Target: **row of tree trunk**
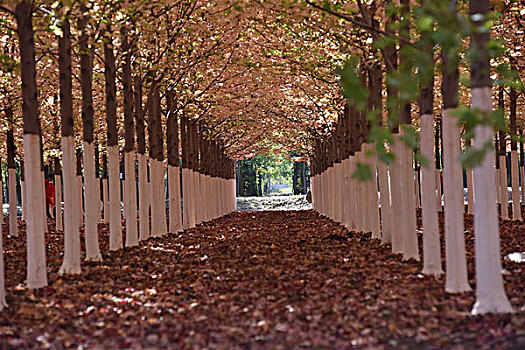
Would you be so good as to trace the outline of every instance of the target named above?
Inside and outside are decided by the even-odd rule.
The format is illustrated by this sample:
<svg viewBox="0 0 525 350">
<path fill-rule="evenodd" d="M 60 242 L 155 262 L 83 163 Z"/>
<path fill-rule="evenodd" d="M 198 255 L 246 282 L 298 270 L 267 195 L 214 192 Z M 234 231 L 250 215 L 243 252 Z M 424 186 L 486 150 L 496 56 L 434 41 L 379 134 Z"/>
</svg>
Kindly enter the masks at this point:
<svg viewBox="0 0 525 350">
<path fill-rule="evenodd" d="M 384 162 L 377 163 L 375 156 L 365 157 L 372 146 L 367 144 L 369 127 L 366 117 L 368 111 L 375 110 L 381 115 L 382 74 L 380 65 L 363 69 L 363 81 L 368 84 L 369 96 L 366 110 L 359 110 L 347 105 L 334 131 L 324 140 L 317 141 L 312 161 L 313 206 L 319 213 L 344 225 L 351 230 L 371 232 L 373 237 L 391 245 L 392 251 L 403 255 L 404 259 L 419 259 L 416 219 L 416 199 L 413 151 L 401 139 L 411 123 L 410 105 L 400 106 L 400 126 L 394 125 L 394 142 L 389 146 L 397 158 L 387 166 Z M 501 271 L 497 203 L 502 203 L 502 218 L 508 220 L 507 183 L 504 157 L 506 146 L 505 141 L 501 145 L 500 169 L 495 168 L 494 152 L 486 152 L 483 162 L 468 173 L 469 211 L 474 214 L 476 261 L 476 285 L 477 299 L 471 313 L 511 312 L 512 308 L 505 293 Z M 451 69 L 451 63 L 458 60 L 449 52 L 442 55 L 443 64 L 442 96 L 443 100 L 442 123 L 443 181 L 445 219 L 446 291 L 452 293 L 469 292 L 464 237 L 464 199 L 460 158 L 460 131 L 453 113 L 458 105 L 458 69 Z M 438 218 L 438 212 L 441 208 L 440 187 L 434 166 L 427 164 L 421 166 L 421 195 L 423 238 L 423 274 L 438 275 L 442 273 Z M 471 39 L 478 52 L 471 61 L 472 107 L 488 113 L 493 110 L 489 60 L 486 49 L 489 36 L 486 30 L 478 30 Z M 425 159 L 434 159 L 437 152 L 434 148 L 435 140 L 433 110 L 433 83 L 420 86 L 419 108 L 420 112 L 420 152 Z M 514 140 L 511 145 L 513 208 L 514 219 L 521 221 L 517 145 Z M 494 140 L 494 131 L 490 125 L 478 125 L 475 129 L 473 148 L 479 151 Z M 470 1 L 470 14 L 475 27 L 482 28 L 489 8 L 489 1 Z M 511 91 L 511 133 L 516 134 L 516 93 Z M 373 181 L 360 182 L 351 175 L 364 169 L 370 169 Z M 380 213 L 378 206 L 378 189 L 380 193 Z M 388 94 L 396 94 L 391 89 L 387 89 Z M 503 99 L 500 93 L 500 107 Z"/>
<path fill-rule="evenodd" d="M 125 132 L 123 187 L 125 230 L 125 246 L 135 246 L 141 240 L 177 232 L 230 213 L 236 209 L 235 196 L 234 163 L 215 140 L 208 138 L 205 124 L 184 115 L 175 114 L 174 91 L 166 91 L 167 131 L 169 210 L 169 226 L 168 230 L 165 196 L 165 162 L 163 146 L 161 91 L 157 80 L 151 79 L 145 108 L 142 99 L 142 79 L 136 74 L 134 91 L 130 50 L 126 50 L 123 67 L 124 128 Z M 58 37 L 59 57 L 60 109 L 62 129 L 61 143 L 62 160 L 55 158 L 56 226 L 64 230 L 64 259 L 59 273 L 81 273 L 80 227 L 84 226 L 87 261 L 102 261 L 98 239 L 98 224 L 101 220 L 101 202 L 104 209 L 104 220 L 109 222 L 110 251 L 123 248 L 123 242 L 117 116 L 116 72 L 115 57 L 110 34 L 104 44 L 107 132 L 106 152 L 103 156 L 102 194 L 100 193 L 99 158 L 94 146 L 92 81 L 93 73 L 93 50 L 88 44 L 85 31 L 88 11 L 82 11 L 87 15 L 79 20 L 80 42 L 80 74 L 82 98 L 83 151 L 77 150 L 75 159 L 70 22 L 67 14 L 60 23 L 62 34 Z M 48 230 L 45 210 L 44 169 L 35 64 L 34 33 L 32 23 L 33 6 L 31 1 L 20 1 L 14 10 L 20 44 L 24 141 L 24 184 L 26 193 L 31 193 L 31 200 L 23 204 L 26 211 L 27 253 L 27 287 L 31 289 L 47 286 L 47 276 L 44 233 Z M 0 309 L 5 306 L 3 254 L 0 258 Z M 148 115 L 149 157 L 146 153 L 144 115 Z M 16 214 L 10 223 L 11 236 L 17 236 Z M 9 138 L 11 163 L 9 168 L 14 170 L 14 146 Z M 129 47 L 126 31 L 123 30 L 122 46 Z M 179 161 L 179 134 L 182 148 L 182 170 Z M 135 130 L 137 135 L 137 152 L 135 152 Z M 10 208 L 17 210 L 16 202 Z M 138 204 L 136 190 L 138 186 Z"/>
</svg>

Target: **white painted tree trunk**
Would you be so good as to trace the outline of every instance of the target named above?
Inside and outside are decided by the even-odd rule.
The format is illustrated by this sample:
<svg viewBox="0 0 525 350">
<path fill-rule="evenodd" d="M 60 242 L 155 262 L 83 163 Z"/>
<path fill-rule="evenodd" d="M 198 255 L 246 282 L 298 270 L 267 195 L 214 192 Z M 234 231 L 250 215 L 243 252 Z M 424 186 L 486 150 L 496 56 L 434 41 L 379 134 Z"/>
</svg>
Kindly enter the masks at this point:
<svg viewBox="0 0 525 350">
<path fill-rule="evenodd" d="M 197 205 L 196 201 L 198 197 L 196 192 L 196 188 L 195 179 L 196 178 L 194 170 L 188 169 L 188 177 L 189 183 L 188 181 L 189 194 L 188 198 L 189 202 L 188 211 L 189 228 L 192 228 L 196 226 L 196 205 Z M 220 192 L 218 192 L 217 201 L 220 207 L 221 201 Z M 219 190 L 219 183 L 217 183 L 217 190 Z M 219 215 L 220 217 L 220 209 L 219 210 Z"/>
<path fill-rule="evenodd" d="M 332 166 L 327 169 L 327 181 L 328 179 L 327 183 L 329 187 L 328 206 L 328 217 L 332 220 L 336 219 L 335 218 L 335 171 L 334 166 Z"/>
<path fill-rule="evenodd" d="M 183 194 L 182 192 L 183 200 L 183 229 L 188 229 L 190 228 L 189 219 L 190 212 L 189 207 L 189 190 L 190 192 L 189 185 L 189 169 L 183 167 L 182 170 L 182 186 Z M 216 203 L 212 201 L 212 202 L 215 206 Z"/>
<path fill-rule="evenodd" d="M 231 190 L 232 202 L 232 206 L 231 208 L 232 212 L 237 211 L 236 198 L 236 181 L 234 177 L 232 180 L 231 178 Z"/>
<path fill-rule="evenodd" d="M 334 181 L 333 185 L 334 189 L 334 197 L 333 199 L 335 203 L 334 208 L 334 221 L 340 223 L 342 222 L 343 209 L 343 205 L 341 193 L 342 187 L 342 182 L 344 179 L 342 176 L 341 168 L 342 170 L 342 164 L 335 162 L 334 165 Z"/>
<path fill-rule="evenodd" d="M 3 243 L 3 238 L 2 227 L 1 223 L 4 220 L 0 220 L 0 311 L 1 311 L 8 306 L 6 301 L 5 288 L 5 273 L 4 264 Z M 3 208 L 3 199 L 1 194 L 0 197 L 0 208 Z M 0 190 L 2 187 L 2 182 L 0 177 Z M 0 217 L 3 219 L 3 213 Z"/>
<path fill-rule="evenodd" d="M 474 199 L 473 178 L 473 173 L 472 169 L 468 169 L 466 170 L 467 176 L 467 200 L 468 214 L 473 215 L 474 213 Z"/>
<path fill-rule="evenodd" d="M 506 156 L 500 156 L 500 175 L 501 197 L 501 216 L 503 220 L 509 220 L 508 201 L 508 186 L 507 177 Z"/>
<path fill-rule="evenodd" d="M 327 208 L 326 210 L 327 204 L 328 190 L 326 184 L 327 177 L 326 168 L 320 175 L 320 181 L 319 179 L 320 185 L 320 193 L 319 191 L 320 197 L 320 214 L 325 217 L 327 217 Z"/>
<path fill-rule="evenodd" d="M 521 180 L 521 195 L 522 201 L 525 201 L 525 167 L 520 166 Z"/>
<path fill-rule="evenodd" d="M 24 144 L 23 142 L 25 160 L 24 164 L 27 189 L 31 196 L 32 200 L 27 202 L 27 224 L 26 228 L 27 236 L 27 284 L 29 289 L 34 289 L 43 287 L 47 285 L 46 261 L 45 252 L 45 242 L 44 229 L 42 217 L 46 217 L 45 208 L 42 204 L 45 200 L 44 189 L 41 172 L 40 139 L 38 135 L 28 134 L 23 135 Z"/>
<path fill-rule="evenodd" d="M 98 219 L 98 223 L 102 223 L 103 222 L 102 215 L 102 207 L 103 203 L 101 199 L 101 192 L 100 188 L 102 183 L 102 179 L 100 178 L 96 178 L 95 183 L 96 181 L 96 188 L 97 208 L 98 212 L 97 215 Z"/>
<path fill-rule="evenodd" d="M 519 180 L 518 155 L 517 150 L 511 150 L 511 173 L 512 189 L 513 211 L 512 209 L 513 215 L 513 220 L 522 220 L 521 214 L 520 195 L 519 184 Z"/>
<path fill-rule="evenodd" d="M 84 153 L 84 167 L 85 189 L 85 231 L 86 261 L 102 261 L 102 258 L 99 247 L 98 234 L 98 222 L 99 200 L 96 198 L 97 194 L 95 172 L 94 149 L 94 144 L 84 141 L 83 145 Z"/>
<path fill-rule="evenodd" d="M 204 174 L 200 173 L 198 174 L 199 178 L 199 198 L 200 204 L 198 207 L 200 208 L 199 217 L 201 223 L 207 221 L 206 215 L 207 207 L 208 204 L 206 200 L 206 177 Z"/>
<path fill-rule="evenodd" d="M 149 195 L 147 176 L 147 155 L 138 153 L 138 169 L 139 183 L 138 187 L 139 193 L 139 241 L 146 240 L 150 235 L 149 208 Z"/>
<path fill-rule="evenodd" d="M 436 169 L 436 176 L 437 196 L 437 209 L 438 211 L 442 211 L 443 209 L 442 192 L 441 181 L 441 173 L 439 169 Z"/>
<path fill-rule="evenodd" d="M 423 239 L 423 274 L 432 275 L 438 275 L 443 273 L 441 262 L 441 253 L 438 218 L 437 218 L 436 183 L 435 168 L 430 164 L 421 164 L 421 188 Z M 433 143 L 434 137 L 433 115 L 421 115 L 420 124 L 421 128 L 420 135 L 420 151 L 423 158 L 429 160 L 434 159 L 434 147 Z"/>
<path fill-rule="evenodd" d="M 81 272 L 80 261 L 79 215 L 78 180 L 76 175 L 75 166 L 74 143 L 73 137 L 62 137 L 61 141 L 63 154 L 63 167 L 62 172 L 64 185 L 64 259 L 59 271 L 60 274 L 68 273 L 77 274 Z"/>
<path fill-rule="evenodd" d="M 56 214 L 55 219 L 56 217 L 56 230 L 59 231 L 63 231 L 63 223 L 62 202 L 62 182 L 61 175 L 59 174 L 55 174 L 55 198 Z"/>
<path fill-rule="evenodd" d="M 177 233 L 182 231 L 181 201 L 180 192 L 180 176 L 179 167 L 175 166 L 168 165 L 169 207 L 169 231 L 172 233 Z"/>
<path fill-rule="evenodd" d="M 47 220 L 47 216 L 45 208 L 46 207 L 45 188 L 45 181 L 44 172 L 42 169 L 40 172 L 40 178 L 41 186 L 43 191 L 42 202 L 41 204 L 43 209 L 44 209 L 44 215 L 42 215 L 42 224 L 44 231 L 44 232 L 48 232 Z"/>
<path fill-rule="evenodd" d="M 9 179 L 8 184 L 9 184 L 8 188 L 9 192 L 9 236 L 14 237 L 18 237 L 17 208 L 17 204 L 16 181 L 16 170 L 12 168 L 8 168 L 8 175 Z M 0 215 L 0 218 L 4 217 Z"/>
<path fill-rule="evenodd" d="M 381 239 L 383 244 L 391 243 L 392 231 L 392 227 L 391 223 L 392 217 L 391 211 L 390 194 L 390 189 L 388 175 L 388 171 L 387 164 L 383 162 L 378 162 L 378 170 L 379 184 L 381 207 Z"/>
<path fill-rule="evenodd" d="M 352 230 L 358 230 L 357 214 L 358 212 L 358 201 L 356 200 L 357 196 L 357 190 L 356 186 L 357 180 L 352 177 L 355 171 L 355 167 L 356 159 L 354 155 L 349 158 L 348 169 L 348 179 L 349 192 L 348 197 L 350 201 L 349 206 L 349 217 L 348 222 L 350 226 L 349 229 Z"/>
<path fill-rule="evenodd" d="M 109 204 L 110 213 L 109 221 L 110 225 L 109 240 L 109 250 L 114 251 L 122 248 L 123 244 L 122 239 L 121 205 L 120 198 L 120 186 L 119 163 L 119 154 L 118 145 L 108 146 L 108 170 Z"/>
<path fill-rule="evenodd" d="M 122 199 L 122 217 L 125 221 L 126 219 L 126 210 L 125 206 L 126 200 L 126 183 L 125 179 L 121 179 L 121 185 L 122 193 L 121 191 Z M 121 171 L 125 172 L 125 168 Z"/>
<path fill-rule="evenodd" d="M 405 192 L 404 209 L 406 219 L 405 226 L 406 227 L 404 241 L 404 260 L 413 259 L 420 261 L 419 253 L 417 231 L 416 214 L 415 210 L 416 204 L 415 192 L 413 187 L 415 183 L 414 179 L 413 160 L 413 153 L 412 149 L 403 143 L 401 145 L 405 154 L 403 158 L 404 162 L 402 166 L 405 171 L 405 179 L 403 182 L 409 186 L 404 187 Z"/>
<path fill-rule="evenodd" d="M 151 233 L 153 237 L 159 237 L 164 235 L 167 233 L 166 216 L 165 196 L 164 185 L 164 163 L 155 159 L 150 159 L 151 164 L 152 196 L 153 196 L 151 205 L 152 209 L 151 219 L 152 221 L 152 231 Z"/>
<path fill-rule="evenodd" d="M 102 179 L 103 189 L 103 204 L 104 214 L 103 218 L 104 222 L 109 222 L 110 218 L 109 209 L 109 188 L 108 179 L 103 178 L 105 179 Z"/>
<path fill-rule="evenodd" d="M 403 154 L 400 145 L 402 141 L 399 134 L 394 135 L 394 143 L 392 146 L 392 150 L 396 157 L 394 161 L 390 165 L 391 202 L 392 204 L 392 223 L 393 227 L 391 241 L 393 253 L 402 253 L 404 244 L 403 239 L 404 237 L 402 233 L 405 228 L 403 216 L 405 215 L 402 203 L 403 199 L 402 170 L 401 166 Z"/>
<path fill-rule="evenodd" d="M 449 293 L 459 293 L 471 290 L 468 281 L 465 251 L 464 232 L 464 197 L 462 179 L 462 166 L 459 159 L 460 153 L 460 133 L 457 124 L 457 120 L 453 115 L 453 110 L 447 109 L 443 111 L 442 129 L 443 145 L 443 170 L 444 176 L 443 180 L 444 188 L 445 218 L 446 272 L 446 281 L 445 290 Z M 473 189 L 476 194 L 476 202 L 478 201 L 476 188 Z"/>
<path fill-rule="evenodd" d="M 26 208 L 26 185 L 25 181 L 21 181 L 21 196 L 22 216 L 22 220 L 25 221 L 27 217 Z"/>
<path fill-rule="evenodd" d="M 501 312 L 512 312 L 512 308 L 505 293 L 501 269 L 500 247 L 497 210 L 496 203 L 496 189 L 494 185 L 494 153 L 489 151 L 485 155 L 482 164 L 474 168 L 473 178 L 476 197 L 474 219 L 476 258 L 476 295 L 477 299 L 472 311 L 474 315 L 479 314 Z M 492 111 L 492 89 L 488 87 L 471 89 L 472 107 L 488 112 Z M 492 141 L 494 133 L 490 126 L 480 125 L 475 127 L 474 146 L 477 150 L 483 148 L 485 144 Z"/>
<path fill-rule="evenodd" d="M 83 187 L 82 178 L 81 174 L 76 176 L 77 190 L 77 196 L 78 205 L 77 207 L 78 211 L 77 222 L 79 226 L 79 229 L 82 228 L 84 221 L 83 200 Z"/>
<path fill-rule="evenodd" d="M 370 184 L 371 190 L 370 196 L 371 200 L 370 212 L 371 214 L 371 226 L 372 238 L 379 239 L 381 238 L 379 211 L 378 185 L 377 170 L 377 160 L 376 155 L 374 151 L 374 146 L 371 144 L 366 144 L 367 150 L 372 152 L 372 155 L 368 158 L 372 175 L 372 179 Z"/>
<path fill-rule="evenodd" d="M 135 151 L 125 152 L 125 177 L 126 179 L 124 193 L 125 191 L 125 197 L 124 195 L 125 203 L 124 208 L 126 212 L 126 247 L 137 246 L 139 241 L 137 223 L 137 204 L 136 181 L 135 158 Z"/>
<path fill-rule="evenodd" d="M 500 170 L 499 168 L 496 169 L 495 182 L 497 194 L 497 203 L 500 204 L 502 203 L 502 188 L 500 185 L 500 181 L 501 177 Z"/>
</svg>

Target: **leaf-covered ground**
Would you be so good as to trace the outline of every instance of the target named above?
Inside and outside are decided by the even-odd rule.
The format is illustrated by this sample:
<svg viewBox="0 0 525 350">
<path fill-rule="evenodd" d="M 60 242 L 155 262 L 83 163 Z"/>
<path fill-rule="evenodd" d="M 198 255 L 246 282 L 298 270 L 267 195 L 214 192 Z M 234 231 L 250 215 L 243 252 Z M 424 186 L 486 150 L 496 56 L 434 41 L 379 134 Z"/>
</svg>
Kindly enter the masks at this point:
<svg viewBox="0 0 525 350">
<path fill-rule="evenodd" d="M 61 263 L 62 237 L 54 233 L 47 234 L 48 250 L 49 287 L 34 293 L 24 289 L 25 267 L 25 236 L 4 239 L 9 309 L 0 312 L 0 348 L 147 348 L 270 349 L 307 348 L 328 349 L 363 348 L 445 348 L 464 349 L 525 348 L 525 276 L 523 264 L 504 262 L 506 290 L 517 314 L 470 317 L 469 312 L 475 300 L 474 292 L 458 295 L 444 294 L 444 278 L 425 277 L 420 274 L 421 264 L 415 261 L 405 262 L 367 235 L 350 232 L 311 211 L 266 212 L 238 212 L 181 234 L 147 240 L 138 247 L 108 253 L 107 225 L 99 226 L 104 263 L 84 263 L 82 275 L 65 277 L 56 274 Z M 502 225 L 502 254 L 525 250 L 524 225 L 508 222 Z M 469 273 L 474 287 L 473 258 L 469 252 Z M 467 233 L 467 249 L 472 252 L 473 236 Z M 471 221 L 468 217 L 467 228 L 471 233 Z"/>
</svg>

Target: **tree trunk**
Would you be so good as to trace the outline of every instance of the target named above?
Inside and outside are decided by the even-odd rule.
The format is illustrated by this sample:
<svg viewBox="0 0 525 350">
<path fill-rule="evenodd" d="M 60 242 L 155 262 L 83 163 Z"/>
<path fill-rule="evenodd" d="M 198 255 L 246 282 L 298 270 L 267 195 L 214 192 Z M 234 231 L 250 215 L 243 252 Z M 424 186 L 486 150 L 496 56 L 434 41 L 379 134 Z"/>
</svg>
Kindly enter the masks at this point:
<svg viewBox="0 0 525 350">
<path fill-rule="evenodd" d="M 147 174 L 147 156 L 145 153 L 145 134 L 143 101 L 141 79 L 137 74 L 134 81 L 135 86 L 134 90 L 135 106 L 135 125 L 137 145 L 139 185 L 138 184 L 139 198 L 139 240 L 146 240 L 150 235 L 149 208 L 149 196 Z"/>
<path fill-rule="evenodd" d="M 177 116 L 175 113 L 175 90 L 169 90 L 167 96 L 167 106 L 168 110 L 167 127 L 167 144 L 169 195 L 169 232 L 174 233 L 182 231 L 181 201 L 180 190 L 180 179 L 178 125 Z"/>
<path fill-rule="evenodd" d="M 126 247 L 134 246 L 138 245 L 137 208 L 135 147 L 134 130 L 135 132 L 133 106 L 132 69 L 131 65 L 132 51 L 132 47 L 128 40 L 127 27 L 122 27 L 122 47 L 125 54 L 122 69 L 122 75 L 124 102 L 124 126 L 125 138 L 124 157 L 125 161 L 124 176 L 126 179 L 124 190 L 125 197 L 124 208 L 126 219 Z M 140 104 L 137 108 L 141 108 Z"/>
<path fill-rule="evenodd" d="M 500 192 L 501 212 L 501 216 L 503 220 L 509 220 L 508 203 L 508 191 L 507 172 L 506 151 L 507 147 L 506 136 L 505 132 L 501 131 L 499 133 L 499 152 L 498 156 L 499 160 L 499 178 Z M 500 88 L 498 101 L 498 105 L 503 111 L 505 110 L 504 101 L 504 93 L 503 88 Z"/>
<path fill-rule="evenodd" d="M 515 138 L 518 136 L 517 129 L 517 93 L 515 89 L 511 87 L 510 94 L 510 123 L 511 145 L 511 183 L 512 189 L 513 211 L 513 220 L 522 220 L 521 213 L 520 195 L 519 182 L 519 170 L 518 149 L 517 142 Z"/>
<path fill-rule="evenodd" d="M 423 274 L 432 275 L 439 275 L 443 273 L 441 262 L 441 250 L 436 202 L 436 178 L 435 167 L 430 163 L 421 165 L 421 195 L 422 217 L 423 239 Z M 433 133 L 434 128 L 433 107 L 433 101 L 434 97 L 433 93 L 434 85 L 433 72 L 427 77 L 422 78 L 428 81 L 421 84 L 419 100 L 420 108 L 420 150 L 422 158 L 430 161 L 435 159 L 434 150 L 434 144 L 435 136 Z M 426 53 L 433 56 L 433 49 L 426 48 Z"/>
<path fill-rule="evenodd" d="M 479 314 L 499 312 L 512 312 L 512 308 L 505 293 L 501 271 L 501 258 L 496 201 L 496 190 L 494 186 L 494 153 L 486 152 L 485 157 L 481 165 L 474 168 L 473 176 L 475 196 L 475 212 L 474 217 L 476 260 L 476 301 L 471 314 Z M 471 39 L 471 45 L 475 48 L 476 52 L 471 61 L 471 84 L 472 108 L 477 108 L 488 113 L 492 112 L 492 92 L 490 74 L 490 65 L 487 50 L 487 44 L 490 39 L 490 33 L 480 29 L 485 27 L 490 5 L 489 0 L 471 0 L 469 4 L 469 14 L 479 32 L 475 32 Z M 494 133 L 490 125 L 479 125 L 475 127 L 474 148 L 479 150 L 492 140 Z M 506 205 L 506 200 L 502 204 Z"/>
<path fill-rule="evenodd" d="M 44 189 L 41 173 L 42 164 L 41 160 L 40 143 L 41 128 L 38 109 L 34 36 L 32 21 L 32 2 L 23 0 L 16 5 L 15 12 L 20 48 L 20 64 L 22 87 L 22 105 L 24 128 L 24 140 L 25 172 L 27 189 L 33 199 L 27 203 L 27 215 L 28 219 L 26 228 L 27 236 L 27 286 L 31 289 L 40 288 L 47 285 L 44 227 L 42 218 L 46 218 L 42 204 L 45 200 Z"/>
<path fill-rule="evenodd" d="M 1 311 L 8 306 L 6 301 L 5 288 L 5 273 L 4 264 L 3 241 L 3 237 L 2 226 L 0 223 L 0 311 Z M 2 179 L 0 175 L 0 208 L 3 208 L 2 183 Z M 3 222 L 3 212 L 1 216 Z M 0 168 L 1 170 L 1 165 Z"/>
<path fill-rule="evenodd" d="M 54 157 L 55 173 L 55 204 L 56 212 L 55 216 L 56 222 L 56 231 L 63 231 L 63 225 L 62 202 L 62 174 L 60 160 L 58 157 Z"/>
<path fill-rule="evenodd" d="M 109 250 L 114 251 L 122 248 L 122 235 L 120 191 L 119 160 L 117 121 L 116 89 L 115 80 L 116 73 L 115 60 L 113 49 L 110 26 L 108 24 L 108 30 L 109 34 L 107 40 L 104 44 L 104 49 L 105 69 L 104 73 L 106 85 L 105 87 L 106 99 L 107 145 L 109 175 L 108 182 L 109 189 L 110 233 L 110 239 Z"/>
<path fill-rule="evenodd" d="M 469 291 L 465 251 L 464 230 L 464 197 L 462 179 L 462 166 L 459 160 L 460 152 L 460 133 L 456 119 L 453 114 L 458 105 L 458 82 L 457 53 L 450 54 L 442 49 L 443 73 L 442 94 L 443 100 L 442 139 L 443 161 L 443 175 L 445 212 L 446 278 L 445 290 L 449 293 L 459 293 Z"/>
<path fill-rule="evenodd" d="M 17 214 L 18 210 L 17 205 L 16 180 L 16 167 L 15 158 L 16 148 L 14 140 L 14 121 L 12 108 L 8 106 L 5 111 L 8 124 L 7 135 L 7 165 L 8 171 L 9 215 L 9 236 L 14 237 L 18 237 L 18 231 Z M 4 218 L 1 214 L 0 218 Z"/>
<path fill-rule="evenodd" d="M 82 15 L 78 22 L 78 28 L 81 33 L 79 41 L 81 78 L 82 102 L 83 140 L 85 195 L 85 231 L 86 261 L 101 261 L 102 257 L 100 252 L 98 238 L 98 218 L 100 210 L 99 200 L 97 198 L 97 181 L 95 173 L 95 151 L 93 142 L 94 140 L 94 115 L 92 91 L 93 67 L 92 69 L 93 52 L 88 42 L 88 36 L 86 30 L 86 24 L 89 19 L 87 15 Z M 82 3 L 80 7 L 81 12 L 88 13 L 87 7 Z"/>
</svg>

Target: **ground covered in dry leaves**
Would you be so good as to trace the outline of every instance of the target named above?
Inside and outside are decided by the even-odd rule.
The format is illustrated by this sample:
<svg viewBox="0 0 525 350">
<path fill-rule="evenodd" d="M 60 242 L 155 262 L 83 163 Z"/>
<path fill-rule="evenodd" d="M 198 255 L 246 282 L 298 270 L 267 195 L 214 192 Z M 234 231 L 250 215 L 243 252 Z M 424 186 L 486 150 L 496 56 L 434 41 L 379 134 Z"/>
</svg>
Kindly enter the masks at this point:
<svg viewBox="0 0 525 350">
<path fill-rule="evenodd" d="M 57 275 L 62 259 L 62 236 L 53 232 L 47 235 L 49 287 L 33 293 L 25 289 L 25 233 L 18 238 L 4 238 L 7 286 L 9 309 L 0 312 L 0 348 L 167 348 L 271 349 L 304 348 L 331 349 L 360 348 L 452 348 L 525 349 L 525 276 L 523 264 L 504 262 L 506 291 L 517 313 L 510 315 L 469 316 L 475 297 L 473 292 L 460 295 L 444 294 L 444 279 L 420 275 L 421 263 L 413 261 L 405 262 L 367 234 L 352 233 L 311 211 L 266 212 L 238 212 L 180 234 L 151 239 L 134 248 L 127 248 L 117 252 L 108 252 L 107 226 L 100 225 L 101 244 L 104 257 L 104 263 L 84 263 L 82 275 L 65 277 Z M 502 225 L 502 254 L 525 251 L 525 224 L 507 222 Z M 469 252 L 469 274 L 474 288 L 472 221 L 467 217 L 467 248 Z"/>
</svg>

